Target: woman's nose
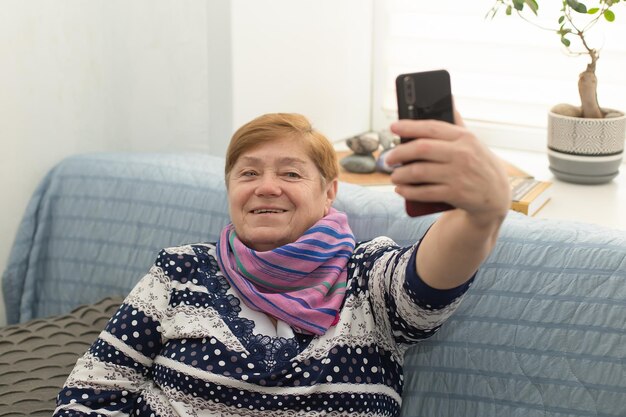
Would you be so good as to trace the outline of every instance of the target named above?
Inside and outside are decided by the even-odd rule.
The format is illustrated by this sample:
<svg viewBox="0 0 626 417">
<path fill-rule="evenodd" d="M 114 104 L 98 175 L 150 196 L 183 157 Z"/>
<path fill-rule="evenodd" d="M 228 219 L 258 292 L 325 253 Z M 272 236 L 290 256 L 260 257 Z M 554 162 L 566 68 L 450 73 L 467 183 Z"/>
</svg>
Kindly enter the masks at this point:
<svg viewBox="0 0 626 417">
<path fill-rule="evenodd" d="M 278 178 L 272 175 L 263 175 L 258 183 L 258 185 L 255 191 L 255 195 L 266 196 L 277 196 L 281 194 L 282 190 L 279 183 Z"/>
</svg>

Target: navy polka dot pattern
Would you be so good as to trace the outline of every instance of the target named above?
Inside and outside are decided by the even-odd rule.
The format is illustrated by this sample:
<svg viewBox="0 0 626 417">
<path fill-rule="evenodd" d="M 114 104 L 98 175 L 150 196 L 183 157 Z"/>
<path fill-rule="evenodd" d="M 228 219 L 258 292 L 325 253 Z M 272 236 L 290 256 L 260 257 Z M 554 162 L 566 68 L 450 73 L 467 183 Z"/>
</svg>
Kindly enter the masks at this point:
<svg viewBox="0 0 626 417">
<path fill-rule="evenodd" d="M 244 312 L 242 301 L 220 272 L 214 256 L 214 244 L 200 244 L 162 250 L 149 274 L 144 277 L 112 318 L 98 339 L 78 363 L 58 397 L 56 416 L 112 415 L 116 412 L 132 416 L 193 415 L 257 416 L 259 412 L 282 415 L 337 415 L 398 416 L 401 407 L 403 353 L 407 346 L 432 335 L 456 306 L 468 286 L 447 292 L 429 289 L 414 272 L 415 247 L 399 248 L 388 239 L 376 240 L 358 245 L 348 265 L 348 288 L 338 323 L 322 336 L 306 335 L 296 332 L 289 338 L 259 333 L 254 316 Z"/>
<path fill-rule="evenodd" d="M 89 349 L 89 353 L 101 361 L 113 364 L 117 366 L 121 366 L 133 369 L 134 371 L 143 375 L 148 375 L 149 369 L 128 356 L 118 349 L 102 339 L 98 339 Z"/>
<path fill-rule="evenodd" d="M 131 306 L 123 304 L 106 326 L 105 331 L 118 338 L 124 343 L 132 349 L 152 359 L 158 354 L 160 342 L 160 334 L 157 329 L 159 325 L 153 318 L 149 317 L 142 312 Z"/>
<path fill-rule="evenodd" d="M 124 390 L 118 391 L 82 388 L 64 388 L 59 394 L 57 402 L 60 404 L 68 405 L 80 403 L 86 407 L 90 408 L 107 410 L 110 413 L 115 411 L 128 414 L 132 411 L 134 404 L 134 399 L 130 392 Z M 89 414 L 85 414 L 73 411 L 71 409 L 62 415 L 67 416 L 74 416 L 99 415 L 95 412 Z"/>
</svg>

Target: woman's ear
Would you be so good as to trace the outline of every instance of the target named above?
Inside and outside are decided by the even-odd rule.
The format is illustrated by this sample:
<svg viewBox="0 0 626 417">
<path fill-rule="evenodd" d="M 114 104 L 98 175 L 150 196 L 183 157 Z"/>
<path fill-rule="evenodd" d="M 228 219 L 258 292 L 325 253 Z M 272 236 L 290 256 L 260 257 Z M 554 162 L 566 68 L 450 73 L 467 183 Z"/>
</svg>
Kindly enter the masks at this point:
<svg viewBox="0 0 626 417">
<path fill-rule="evenodd" d="M 326 192 L 326 202 L 324 210 L 324 216 L 328 215 L 334 201 L 336 197 L 338 189 L 338 181 L 337 179 L 333 179 L 326 187 L 327 187 Z"/>
</svg>

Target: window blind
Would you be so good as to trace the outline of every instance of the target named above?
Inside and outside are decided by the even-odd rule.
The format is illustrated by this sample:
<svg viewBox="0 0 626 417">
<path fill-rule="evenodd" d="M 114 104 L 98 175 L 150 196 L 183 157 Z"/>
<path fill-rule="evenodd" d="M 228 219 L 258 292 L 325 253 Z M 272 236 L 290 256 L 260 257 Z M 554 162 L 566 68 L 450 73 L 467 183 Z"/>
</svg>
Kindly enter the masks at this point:
<svg viewBox="0 0 626 417">
<path fill-rule="evenodd" d="M 450 0 L 443 2 L 419 0 L 380 0 L 375 2 L 374 24 L 372 121 L 374 129 L 381 129 L 397 118 L 394 78 L 402 73 L 445 68 L 450 72 L 455 103 L 469 126 L 479 133 L 487 142 L 500 146 L 528 149 L 545 149 L 545 132 L 548 110 L 557 103 L 579 104 L 577 85 L 578 74 L 586 68 L 587 56 L 572 57 L 568 55 L 557 34 L 536 27 L 514 15 L 506 16 L 503 8 L 494 19 L 486 17 L 496 0 Z M 626 8 L 617 7 L 615 22 L 600 22 L 593 30 L 589 40 L 602 48 L 596 73 L 599 81 L 598 96 L 601 106 L 626 110 L 626 37 Z M 561 2 L 540 3 L 541 25 L 555 27 Z"/>
</svg>

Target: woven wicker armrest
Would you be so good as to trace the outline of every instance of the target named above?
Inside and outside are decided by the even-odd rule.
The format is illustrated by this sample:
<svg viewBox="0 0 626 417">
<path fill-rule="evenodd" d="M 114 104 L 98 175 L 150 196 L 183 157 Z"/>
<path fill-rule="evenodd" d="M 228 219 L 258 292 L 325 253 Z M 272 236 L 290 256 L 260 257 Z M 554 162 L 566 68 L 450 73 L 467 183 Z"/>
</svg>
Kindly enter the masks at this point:
<svg viewBox="0 0 626 417">
<path fill-rule="evenodd" d="M 56 397 L 79 357 L 89 348 L 124 299 L 120 297 L 108 297 L 94 304 L 80 306 L 67 315 L 33 320 L 25 323 L 0 328 L 0 417 L 35 416 L 51 416 L 54 410 Z"/>
</svg>

